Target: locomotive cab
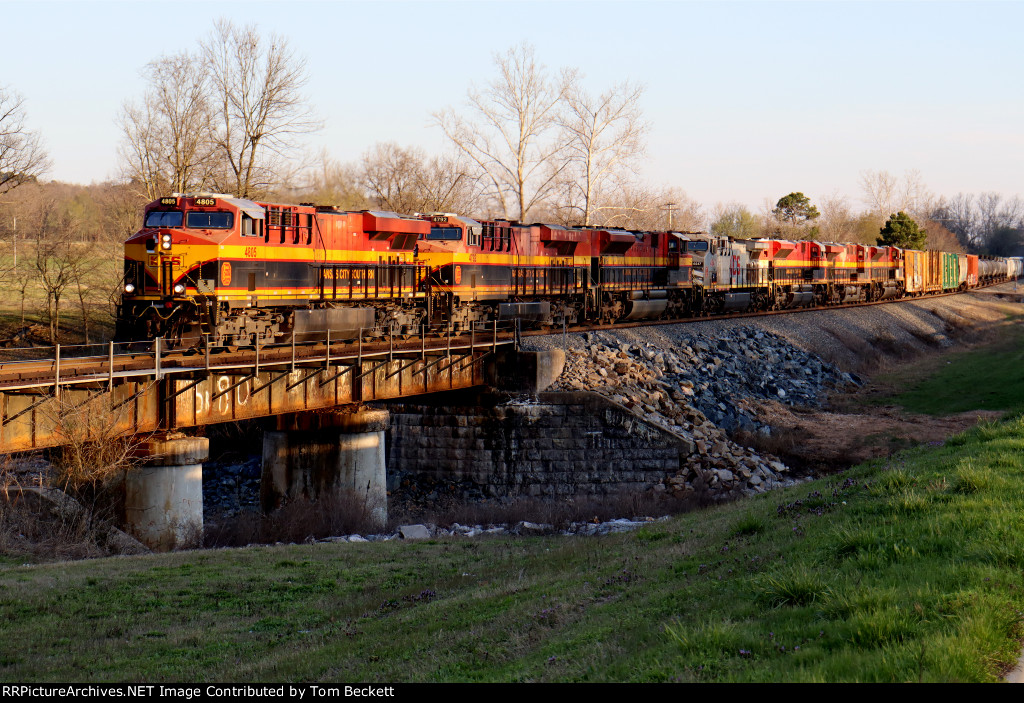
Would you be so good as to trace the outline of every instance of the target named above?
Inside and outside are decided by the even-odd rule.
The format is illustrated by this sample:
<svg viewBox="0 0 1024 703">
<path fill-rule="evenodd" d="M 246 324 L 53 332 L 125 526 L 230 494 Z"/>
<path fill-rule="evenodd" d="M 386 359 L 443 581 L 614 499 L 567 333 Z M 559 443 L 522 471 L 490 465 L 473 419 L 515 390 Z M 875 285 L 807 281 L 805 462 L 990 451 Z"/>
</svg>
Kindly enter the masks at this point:
<svg viewBox="0 0 1024 703">
<path fill-rule="evenodd" d="M 143 228 L 125 242 L 125 273 L 123 300 L 172 307 L 174 299 L 189 294 L 212 293 L 216 285 L 216 271 L 201 271 L 198 265 L 211 258 L 210 254 L 241 227 L 255 237 L 263 233 L 263 211 L 255 203 L 222 197 L 198 196 L 177 196 L 163 198 L 149 205 L 144 213 Z"/>
<path fill-rule="evenodd" d="M 225 195 L 201 193 L 197 194 L 177 194 L 154 201 L 144 211 L 142 229 L 125 242 L 124 282 L 118 314 L 118 339 L 136 339 L 160 336 L 180 337 L 189 326 L 184 320 L 216 316 L 216 309 L 227 288 L 240 283 L 251 291 L 266 275 L 262 265 L 264 246 L 271 230 L 266 224 L 266 208 L 254 202 Z M 232 265 L 237 254 L 242 263 Z M 232 303 L 244 306 L 247 300 Z"/>
</svg>

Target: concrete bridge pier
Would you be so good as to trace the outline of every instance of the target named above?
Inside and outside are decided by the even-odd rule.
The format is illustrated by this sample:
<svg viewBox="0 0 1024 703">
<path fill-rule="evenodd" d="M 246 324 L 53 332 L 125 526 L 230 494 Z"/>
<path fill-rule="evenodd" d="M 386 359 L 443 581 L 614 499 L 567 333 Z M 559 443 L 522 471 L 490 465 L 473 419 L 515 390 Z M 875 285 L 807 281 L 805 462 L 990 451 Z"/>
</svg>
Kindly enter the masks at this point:
<svg viewBox="0 0 1024 703">
<path fill-rule="evenodd" d="M 196 437 L 168 437 L 144 441 L 134 451 L 142 466 L 126 474 L 126 519 L 128 531 L 149 547 L 159 552 L 184 547 L 197 546 L 201 543 L 203 527 L 202 464 L 209 456 L 209 439 Z"/>
<path fill-rule="evenodd" d="M 387 520 L 386 468 L 385 463 L 385 432 L 388 426 L 389 411 L 357 407 L 331 412 L 307 413 L 277 416 L 277 430 L 264 432 L 261 486 L 261 500 L 264 511 L 270 512 L 289 501 L 301 498 L 323 501 L 325 509 L 358 511 L 374 527 L 383 528 Z"/>
</svg>

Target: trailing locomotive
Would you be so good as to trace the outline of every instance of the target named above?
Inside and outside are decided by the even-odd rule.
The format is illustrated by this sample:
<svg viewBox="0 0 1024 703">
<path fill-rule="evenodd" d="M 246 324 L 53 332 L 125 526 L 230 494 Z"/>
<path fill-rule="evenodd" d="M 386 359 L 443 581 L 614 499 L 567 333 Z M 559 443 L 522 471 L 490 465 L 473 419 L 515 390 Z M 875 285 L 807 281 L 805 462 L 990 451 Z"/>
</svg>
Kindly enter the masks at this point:
<svg viewBox="0 0 1024 703">
<path fill-rule="evenodd" d="M 604 227 L 573 228 L 499 220 L 479 221 L 451 213 L 410 216 L 374 211 L 347 212 L 332 207 L 258 202 L 202 192 L 161 198 L 145 207 L 143 228 L 126 241 L 124 289 L 118 311 L 118 340 L 165 338 L 172 344 L 191 344 L 206 336 L 214 346 L 265 344 L 328 329 L 335 338 L 417 333 L 424 325 L 448 325 L 457 331 L 477 322 L 518 319 L 538 326 L 693 316 L 740 310 L 764 310 L 887 299 L 964 289 L 1022 275 L 1022 261 L 864 245 L 766 239 L 738 240 L 692 232 L 636 232 Z"/>
</svg>

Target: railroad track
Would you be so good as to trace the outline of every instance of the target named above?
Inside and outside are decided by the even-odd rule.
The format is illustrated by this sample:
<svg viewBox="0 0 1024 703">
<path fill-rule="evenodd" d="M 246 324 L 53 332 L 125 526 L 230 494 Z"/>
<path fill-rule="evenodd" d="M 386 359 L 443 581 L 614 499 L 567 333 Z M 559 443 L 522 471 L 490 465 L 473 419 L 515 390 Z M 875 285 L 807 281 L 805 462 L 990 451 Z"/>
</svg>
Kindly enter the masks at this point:
<svg viewBox="0 0 1024 703">
<path fill-rule="evenodd" d="M 845 309 L 923 301 L 969 293 L 984 292 L 1007 297 L 1018 296 L 1018 302 L 1024 302 L 1024 294 L 991 292 L 984 290 L 1010 281 L 1000 281 L 971 289 L 967 291 L 954 291 L 931 294 L 919 297 L 830 305 L 789 308 L 777 310 L 728 313 L 669 319 L 647 320 L 595 325 L 567 326 L 564 331 L 570 333 L 598 331 L 710 321 L 751 318 L 799 313 L 829 311 Z M 521 336 L 537 336 L 560 334 L 563 330 L 551 328 L 536 330 L 522 330 Z"/>
<path fill-rule="evenodd" d="M 163 376 L 201 371 L 227 374 L 242 370 L 249 374 L 255 368 L 308 367 L 312 364 L 345 362 L 361 363 L 363 359 L 378 360 L 384 357 L 436 356 L 514 344 L 517 336 L 534 336 L 655 326 L 715 320 L 739 319 L 904 303 L 957 295 L 959 290 L 922 297 L 765 311 L 742 312 L 671 319 L 633 321 L 614 324 L 575 325 L 557 329 L 552 327 L 519 331 L 494 324 L 458 334 L 450 334 L 440 330 L 412 338 L 393 336 L 385 339 L 331 340 L 278 344 L 234 350 L 204 348 L 185 350 L 161 350 L 158 343 L 147 343 L 151 348 L 144 351 L 118 352 L 116 344 L 83 346 L 77 345 L 49 348 L 56 352 L 50 358 L 17 358 L 18 349 L 2 350 L 16 358 L 0 362 L 0 390 L 19 390 L 66 384 L 106 383 L 111 385 L 119 379 L 148 375 Z M 1000 284 L 1000 282 L 967 291 L 974 292 Z"/>
</svg>

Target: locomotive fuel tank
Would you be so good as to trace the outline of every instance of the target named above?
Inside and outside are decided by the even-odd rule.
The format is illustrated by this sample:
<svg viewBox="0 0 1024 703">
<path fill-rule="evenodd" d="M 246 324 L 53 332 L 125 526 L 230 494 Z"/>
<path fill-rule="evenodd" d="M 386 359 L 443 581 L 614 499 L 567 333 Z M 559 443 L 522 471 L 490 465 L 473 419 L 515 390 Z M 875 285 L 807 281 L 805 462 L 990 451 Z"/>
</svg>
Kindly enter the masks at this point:
<svg viewBox="0 0 1024 703">
<path fill-rule="evenodd" d="M 667 290 L 652 290 L 647 292 L 641 291 L 631 291 L 629 295 L 628 312 L 623 319 L 627 320 L 656 318 L 662 315 L 668 307 Z"/>
<path fill-rule="evenodd" d="M 638 300 L 629 302 L 629 312 L 621 319 L 628 320 L 656 318 L 663 314 L 667 307 L 668 300 Z"/>
<path fill-rule="evenodd" d="M 296 342 L 322 338 L 324 331 L 329 331 L 333 339 L 357 339 L 361 331 L 375 328 L 375 310 L 371 307 L 360 306 L 329 309 L 294 310 L 293 331 Z"/>
<path fill-rule="evenodd" d="M 728 311 L 735 310 L 744 310 L 750 308 L 751 298 L 751 293 L 729 293 L 724 296 L 724 310 Z"/>
<path fill-rule="evenodd" d="M 499 320 L 504 320 L 519 319 L 525 321 L 535 322 L 546 324 L 551 323 L 551 309 L 550 302 L 544 301 L 537 302 L 507 303 L 502 303 L 498 305 L 499 316 Z"/>
<path fill-rule="evenodd" d="M 845 286 L 843 290 L 842 301 L 845 302 L 859 302 L 865 300 L 864 289 L 859 286 L 854 286 Z"/>
<path fill-rule="evenodd" d="M 883 300 L 896 298 L 901 296 L 901 289 L 895 282 L 886 282 L 883 287 L 881 293 L 878 298 Z"/>
</svg>

